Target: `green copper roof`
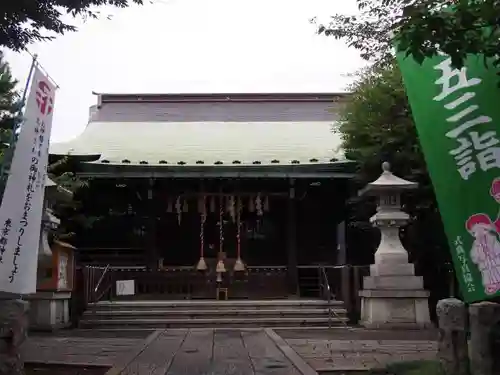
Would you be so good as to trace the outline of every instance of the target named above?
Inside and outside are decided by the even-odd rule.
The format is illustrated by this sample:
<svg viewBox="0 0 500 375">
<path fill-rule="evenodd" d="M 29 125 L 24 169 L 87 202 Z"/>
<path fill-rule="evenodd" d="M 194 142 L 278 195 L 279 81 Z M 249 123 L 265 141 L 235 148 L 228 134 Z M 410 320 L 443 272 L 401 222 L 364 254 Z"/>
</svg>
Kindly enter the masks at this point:
<svg viewBox="0 0 500 375">
<path fill-rule="evenodd" d="M 321 121 L 309 122 L 304 121 L 296 122 L 211 122 L 90 122 L 80 136 L 68 142 L 52 144 L 50 151 L 53 155 L 100 156 L 96 163 L 119 164 L 208 166 L 221 165 L 274 165 L 313 164 L 331 163 L 343 158 L 339 150 L 340 140 L 338 135 L 332 132 L 332 122 Z"/>
</svg>

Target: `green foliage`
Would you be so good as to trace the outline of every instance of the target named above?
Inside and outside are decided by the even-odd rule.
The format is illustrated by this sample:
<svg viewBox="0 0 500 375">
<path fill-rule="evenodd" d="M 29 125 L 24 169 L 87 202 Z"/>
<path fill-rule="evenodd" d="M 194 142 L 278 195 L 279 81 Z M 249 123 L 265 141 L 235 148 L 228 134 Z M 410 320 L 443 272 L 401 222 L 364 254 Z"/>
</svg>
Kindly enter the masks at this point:
<svg viewBox="0 0 500 375">
<path fill-rule="evenodd" d="M 101 219 L 98 217 L 90 216 L 86 214 L 78 197 L 89 187 L 89 181 L 80 178 L 74 173 L 75 165 L 69 158 L 65 157 L 49 165 L 48 170 L 48 177 L 57 184 L 59 189 L 64 189 L 72 193 L 72 197 L 68 199 L 59 199 L 52 203 L 52 208 L 55 215 L 61 220 L 61 224 L 55 234 L 56 238 L 69 242 L 71 242 L 75 235 L 82 229 L 86 229 L 92 227 L 97 220 Z"/>
<path fill-rule="evenodd" d="M 383 161 L 390 161 L 394 168 L 401 174 L 407 175 L 416 173 L 425 174 L 425 167 L 409 105 L 402 82 L 400 71 L 392 61 L 385 65 L 375 65 L 357 73 L 354 82 L 348 89 L 352 94 L 349 102 L 341 109 L 340 120 L 334 130 L 338 132 L 343 142 L 343 148 L 348 159 L 359 161 L 364 182 L 375 179 L 381 172 L 380 166 Z"/>
<path fill-rule="evenodd" d="M 75 26 L 66 23 L 61 19 L 64 14 L 94 18 L 99 17 L 99 12 L 95 11 L 94 7 L 99 6 L 110 5 L 122 8 L 128 7 L 131 3 L 142 4 L 144 0 L 28 0 L 2 0 L 0 7 L 0 46 L 7 47 L 17 51 L 25 48 L 28 44 L 38 41 L 50 40 L 57 34 L 62 34 L 76 30 Z"/>
<path fill-rule="evenodd" d="M 2 52 L 0 50 L 0 163 L 3 162 L 5 152 L 9 145 L 14 126 L 19 120 L 21 106 L 20 97 L 15 89 L 17 81 L 13 79 L 8 63 L 4 60 Z"/>
<path fill-rule="evenodd" d="M 349 45 L 359 50 L 363 58 L 379 63 L 385 63 L 391 60 L 392 52 L 391 35 L 397 34 L 400 42 L 399 47 L 420 62 L 426 57 L 434 56 L 439 50 L 451 56 L 454 67 L 461 67 L 467 54 L 483 54 L 488 58 L 497 56 L 500 50 L 500 0 L 357 0 L 359 14 L 355 16 L 337 14 L 332 17 L 330 24 L 318 26 L 318 32 L 333 37 L 346 40 Z M 449 10 L 453 5 L 453 13 Z"/>
<path fill-rule="evenodd" d="M 50 178 L 61 187 L 68 190 L 74 194 L 78 189 L 84 188 L 88 186 L 88 181 L 80 179 L 72 170 L 71 165 L 68 157 L 64 157 L 49 165 L 47 170 L 49 178 Z"/>
</svg>

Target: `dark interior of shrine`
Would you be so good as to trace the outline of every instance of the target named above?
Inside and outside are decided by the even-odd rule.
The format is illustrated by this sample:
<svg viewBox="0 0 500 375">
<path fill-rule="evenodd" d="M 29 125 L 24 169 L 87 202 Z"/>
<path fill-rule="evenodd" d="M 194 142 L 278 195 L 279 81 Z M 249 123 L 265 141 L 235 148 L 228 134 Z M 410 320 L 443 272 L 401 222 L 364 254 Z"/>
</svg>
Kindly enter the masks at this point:
<svg viewBox="0 0 500 375">
<path fill-rule="evenodd" d="M 161 258 L 167 266 L 194 266 L 200 257 L 202 240 L 204 257 L 216 258 L 221 248 L 220 214 L 222 209 L 222 248 L 228 258 L 236 258 L 239 246 L 242 260 L 248 265 L 259 266 L 271 266 L 286 265 L 291 241 L 295 241 L 297 265 L 335 264 L 337 248 L 336 232 L 337 224 L 345 220 L 346 212 L 345 202 L 348 197 L 348 181 L 341 179 L 296 179 L 293 183 L 293 199 L 290 199 L 291 180 L 285 179 L 157 179 L 116 179 L 94 179 L 76 197 L 81 203 L 83 214 L 95 219 L 93 224 L 86 228 L 78 228 L 75 245 L 80 249 L 83 263 L 122 265 L 140 265 L 153 264 Z M 239 217 L 228 207 L 232 205 L 241 208 Z M 238 218 L 240 223 L 240 247 L 237 238 Z M 202 228 L 202 212 L 206 212 L 206 219 Z M 204 210 L 199 206 L 204 197 Z"/>
</svg>

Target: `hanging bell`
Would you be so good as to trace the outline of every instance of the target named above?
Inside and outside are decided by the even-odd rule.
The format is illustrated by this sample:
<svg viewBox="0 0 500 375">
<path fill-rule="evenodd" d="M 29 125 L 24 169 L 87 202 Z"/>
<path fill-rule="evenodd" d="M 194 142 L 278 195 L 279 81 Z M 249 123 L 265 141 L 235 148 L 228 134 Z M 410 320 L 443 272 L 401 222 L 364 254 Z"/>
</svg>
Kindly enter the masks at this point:
<svg viewBox="0 0 500 375">
<path fill-rule="evenodd" d="M 203 256 L 201 256 L 197 264 L 196 269 L 199 271 L 206 271 L 208 268 L 205 260 Z"/>
<path fill-rule="evenodd" d="M 235 263 L 234 267 L 234 271 L 238 272 L 243 271 L 245 271 L 245 266 L 241 258 L 242 257 L 238 257 Z"/>
<path fill-rule="evenodd" d="M 225 265 L 222 259 L 220 259 L 217 264 L 216 267 L 216 272 L 219 273 L 225 273 L 226 271 Z"/>
</svg>

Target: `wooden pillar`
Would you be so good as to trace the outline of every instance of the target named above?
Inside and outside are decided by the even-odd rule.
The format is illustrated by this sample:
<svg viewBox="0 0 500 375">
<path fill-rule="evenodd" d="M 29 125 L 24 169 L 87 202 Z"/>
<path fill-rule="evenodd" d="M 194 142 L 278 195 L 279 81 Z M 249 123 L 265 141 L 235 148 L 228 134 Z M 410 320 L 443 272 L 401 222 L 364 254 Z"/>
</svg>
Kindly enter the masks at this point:
<svg viewBox="0 0 500 375">
<path fill-rule="evenodd" d="M 295 192 L 295 180 L 290 179 L 289 194 L 287 204 L 287 263 L 288 285 L 288 294 L 292 296 L 299 294 L 298 283 L 297 258 L 297 237 L 296 233 L 297 225 L 297 212 Z"/>
<path fill-rule="evenodd" d="M 147 266 L 152 270 L 156 270 L 158 267 L 157 253 L 156 249 L 157 213 L 155 201 L 155 196 L 154 192 L 155 182 L 153 179 L 149 179 L 149 180 L 146 198 L 147 200 L 147 210 L 146 251 Z"/>
<path fill-rule="evenodd" d="M 340 287 L 335 285 L 334 294 L 340 295 L 341 299 L 344 303 L 348 313 L 352 312 L 351 274 L 352 274 L 350 266 L 347 265 L 348 261 L 347 257 L 346 238 L 346 223 L 347 222 L 343 221 L 337 225 L 337 253 L 336 264 L 343 267 L 339 270 L 340 272 Z"/>
</svg>

